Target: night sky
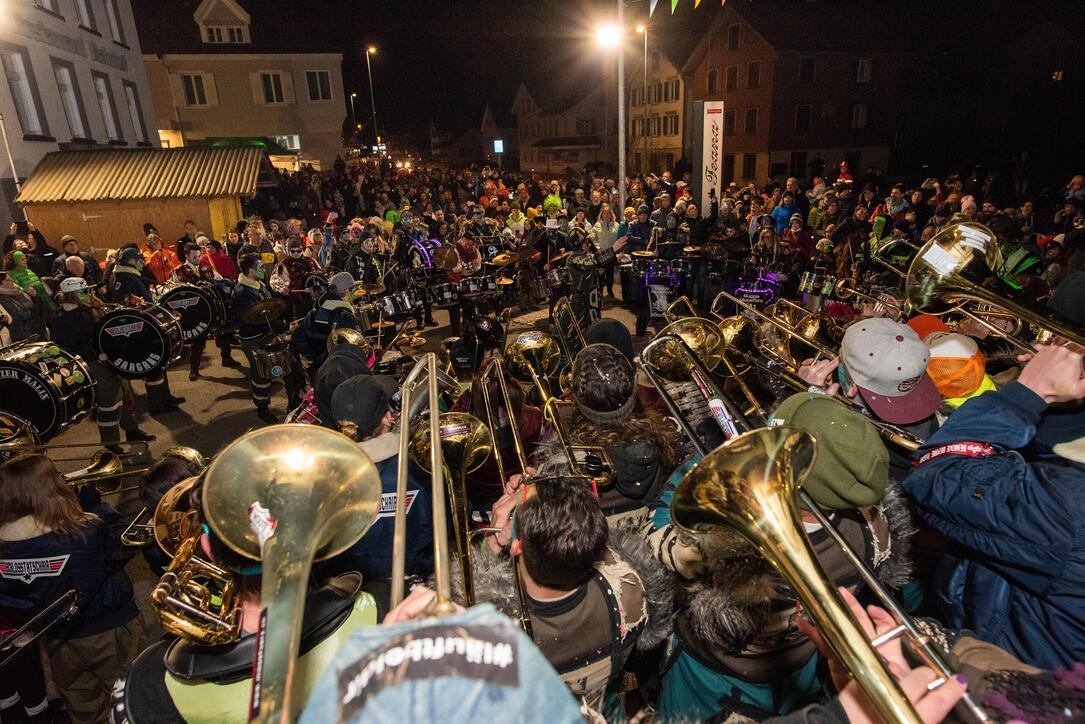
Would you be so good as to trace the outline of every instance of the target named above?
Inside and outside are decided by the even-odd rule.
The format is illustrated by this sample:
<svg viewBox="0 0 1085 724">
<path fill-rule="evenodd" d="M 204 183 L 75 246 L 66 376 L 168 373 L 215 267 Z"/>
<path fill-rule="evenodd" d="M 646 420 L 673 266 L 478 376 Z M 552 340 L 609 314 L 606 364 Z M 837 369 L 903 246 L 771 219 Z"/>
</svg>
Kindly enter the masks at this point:
<svg viewBox="0 0 1085 724">
<path fill-rule="evenodd" d="M 361 121 L 369 114 L 369 92 L 363 47 L 371 43 L 379 48 L 373 68 L 379 126 L 388 134 L 411 133 L 422 138 L 428 131 L 431 116 L 442 130 L 458 131 L 479 125 L 485 105 L 489 102 L 500 120 L 506 116 L 518 83 L 525 79 L 539 102 L 573 93 L 577 86 L 602 77 L 607 56 L 595 43 L 595 28 L 616 17 L 616 0 L 535 0 L 479 2 L 474 0 L 388 0 L 384 3 L 331 0 L 323 4 L 329 20 L 329 40 L 344 51 L 344 81 L 347 95 L 357 91 L 356 110 Z M 672 18 L 668 0 L 661 0 L 648 26 L 652 47 L 659 37 L 690 47 L 697 27 L 703 28 L 719 6 L 719 0 L 704 0 L 695 12 L 691 0 L 683 0 Z M 630 32 L 627 73 L 642 55 L 642 37 L 632 30 L 648 16 L 648 0 L 626 3 L 626 23 Z M 321 33 L 312 31 L 314 45 L 319 45 Z M 617 67 L 611 50 L 611 73 Z"/>
</svg>

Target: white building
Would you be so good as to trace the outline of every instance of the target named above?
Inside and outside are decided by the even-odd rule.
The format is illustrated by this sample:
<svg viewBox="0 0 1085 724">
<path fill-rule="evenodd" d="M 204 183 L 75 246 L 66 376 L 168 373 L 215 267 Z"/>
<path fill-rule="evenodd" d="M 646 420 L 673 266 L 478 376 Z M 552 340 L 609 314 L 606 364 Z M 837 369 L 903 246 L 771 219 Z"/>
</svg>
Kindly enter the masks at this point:
<svg viewBox="0 0 1085 724">
<path fill-rule="evenodd" d="M 20 179 L 25 179 L 44 155 L 57 150 L 158 145 L 157 134 L 152 132 L 154 114 L 130 0 L 7 0 L 0 22 L 0 62 L 5 82 L 0 90 L 0 109 L 14 166 Z M 22 212 L 11 205 L 15 194 L 11 165 L 6 156 L 0 158 L 0 227 L 6 234 L 12 218 L 22 218 Z"/>
<path fill-rule="evenodd" d="M 194 10 L 180 2 L 149 3 L 137 9 L 145 63 L 157 114 L 154 126 L 162 144 L 169 147 L 257 142 L 267 143 L 277 165 L 286 159 L 276 159 L 275 145 L 294 160 L 329 168 L 342 147 L 343 124 L 347 115 L 341 69 L 342 53 L 313 51 L 320 44 L 313 41 L 302 18 L 287 18 L 268 13 L 260 2 L 248 2 L 249 11 L 235 0 L 202 0 Z"/>
</svg>

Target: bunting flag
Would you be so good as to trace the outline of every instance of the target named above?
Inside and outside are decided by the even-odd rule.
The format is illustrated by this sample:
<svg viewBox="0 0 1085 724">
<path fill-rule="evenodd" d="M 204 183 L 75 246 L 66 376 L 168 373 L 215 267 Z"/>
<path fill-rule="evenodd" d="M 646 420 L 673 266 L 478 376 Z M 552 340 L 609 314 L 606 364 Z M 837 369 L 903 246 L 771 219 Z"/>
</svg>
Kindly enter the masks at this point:
<svg viewBox="0 0 1085 724">
<path fill-rule="evenodd" d="M 673 15 L 678 4 L 679 0 L 671 0 L 671 4 L 672 10 L 671 9 L 672 15 Z"/>
<path fill-rule="evenodd" d="M 650 8 L 649 13 L 650 17 L 654 13 L 658 0 L 649 0 L 650 4 Z"/>
<path fill-rule="evenodd" d="M 694 7 L 696 10 L 702 0 L 694 0 Z"/>
</svg>

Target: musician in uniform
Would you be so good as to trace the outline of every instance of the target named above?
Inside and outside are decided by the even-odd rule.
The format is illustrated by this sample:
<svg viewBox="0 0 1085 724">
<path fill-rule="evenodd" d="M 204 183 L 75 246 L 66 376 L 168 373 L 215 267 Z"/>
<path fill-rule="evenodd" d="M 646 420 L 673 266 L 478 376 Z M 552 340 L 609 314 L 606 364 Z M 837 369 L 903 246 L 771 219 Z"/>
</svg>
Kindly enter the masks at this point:
<svg viewBox="0 0 1085 724">
<path fill-rule="evenodd" d="M 357 282 L 368 285 L 376 284 L 383 281 L 385 272 L 385 265 L 382 259 L 376 253 L 376 247 L 377 239 L 372 236 L 359 237 L 359 246 L 349 254 L 342 268 L 349 273 Z"/>
<path fill-rule="evenodd" d="M 285 295 L 289 302 L 288 313 L 289 318 L 294 319 L 304 316 L 312 306 L 313 301 L 308 292 L 306 285 L 309 276 L 319 272 L 320 266 L 311 255 L 307 256 L 303 240 L 295 237 L 290 239 L 287 246 L 287 256 L 278 266 L 285 274 L 287 284 Z"/>
<path fill-rule="evenodd" d="M 126 525 L 115 509 L 103 503 L 94 485 L 83 486 L 78 493 L 45 455 L 19 455 L 0 466 L 0 589 L 0 618 L 25 623 L 70 590 L 77 591 L 75 615 L 49 630 L 43 649 L 48 659 L 52 680 L 72 722 L 87 724 L 104 720 L 112 683 L 142 645 L 144 632 L 131 581 L 123 568 L 135 549 L 122 546 L 118 537 Z M 26 665 L 17 660 L 0 675 L 6 684 L 19 676 Z M 38 657 L 38 646 L 29 646 L 19 653 L 19 657 Z"/>
<path fill-rule="evenodd" d="M 482 267 L 482 256 L 477 242 L 469 236 L 462 236 L 452 246 L 456 253 L 457 262 L 455 267 L 446 273 L 446 277 L 449 282 L 458 284 L 466 277 L 473 275 L 480 271 Z M 476 311 L 474 302 L 461 294 L 459 302 L 448 309 L 452 336 L 461 336 L 461 322 L 471 317 Z"/>
<path fill-rule="evenodd" d="M 83 278 L 69 277 L 60 283 L 61 300 L 58 309 L 50 322 L 51 339 L 68 354 L 79 355 L 87 366 L 94 383 L 96 408 L 95 417 L 102 444 L 119 453 L 120 431 L 124 430 L 127 442 L 152 442 L 156 437 L 139 429 L 131 402 L 125 404 L 122 379 L 100 362 L 93 341 L 97 321 L 95 314 L 99 304 Z"/>
<path fill-rule="evenodd" d="M 233 293 L 231 313 L 243 351 L 248 361 L 252 400 L 256 408 L 258 416 L 265 423 L 275 423 L 276 419 L 269 410 L 271 394 L 271 380 L 263 375 L 254 361 L 254 351 L 269 342 L 275 335 L 285 331 L 285 324 L 278 319 L 267 322 L 249 323 L 244 320 L 245 313 L 255 304 L 272 299 L 272 292 L 264 282 L 265 267 L 260 255 L 249 254 L 241 257 L 239 261 L 240 274 Z"/>
<path fill-rule="evenodd" d="M 397 283 L 399 290 L 412 286 L 419 289 L 422 299 L 421 309 L 416 315 L 416 323 L 418 328 L 439 326 L 432 316 L 432 302 L 429 294 L 430 276 L 432 268 L 432 260 L 428 259 L 429 251 L 422 242 L 415 227 L 414 213 L 407 211 L 401 215 L 401 222 L 396 231 L 393 258 L 399 268 Z"/>
<path fill-rule="evenodd" d="M 637 208 L 637 220 L 630 224 L 628 230 L 628 243 L 626 250 L 630 253 L 638 251 L 647 251 L 652 240 L 657 226 L 656 222 L 650 218 L 649 208 L 645 203 Z M 626 300 L 636 313 L 636 336 L 642 336 L 646 335 L 651 316 L 650 300 L 645 285 L 647 281 L 633 277 L 632 285 L 643 287 L 635 291 L 631 290 L 630 298 Z"/>
<path fill-rule="evenodd" d="M 476 589 L 479 600 L 493 601 L 506 611 L 515 608 L 509 556 L 522 573 L 533 639 L 581 704 L 603 715 L 605 695 L 614 688 L 631 653 L 649 650 L 664 638 L 671 614 L 669 581 L 637 534 L 610 528 L 590 485 L 581 477 L 551 477 L 514 487 L 494 505 L 490 525 L 501 530 L 486 537 L 492 555 L 474 555 Z"/>
<path fill-rule="evenodd" d="M 172 272 L 172 281 L 193 285 L 199 282 L 211 283 L 221 278 L 208 261 L 203 258 L 200 247 L 195 242 L 187 242 L 179 249 L 184 262 Z M 200 365 L 207 342 L 206 338 L 189 343 L 190 381 L 198 380 Z M 216 343 L 219 348 L 224 365 L 230 357 L 231 346 L 231 335 L 220 331 L 216 336 Z"/>
<path fill-rule="evenodd" d="M 119 252 L 108 294 L 108 301 L 123 305 L 130 304 L 134 300 L 139 300 L 138 304 L 153 304 L 154 301 L 147 283 L 141 275 L 144 264 L 144 258 L 139 249 L 130 245 Z M 148 401 L 148 410 L 150 414 L 159 414 L 177 411 L 185 398 L 173 396 L 170 390 L 166 370 L 144 380 Z"/>
<path fill-rule="evenodd" d="M 350 302 L 352 291 L 357 284 L 352 276 L 346 272 L 339 272 L 330 279 L 326 293 L 319 301 L 318 307 L 310 311 L 300 322 L 292 335 L 291 346 L 301 354 L 309 358 L 318 367 L 327 353 L 327 339 L 333 330 L 343 328 L 361 331 L 361 325 Z M 297 404 L 291 404 L 292 409 Z"/>
<path fill-rule="evenodd" d="M 700 720 L 739 711 L 758 720 L 798 709 L 821 697 L 823 672 L 814 646 L 796 626 L 802 609 L 794 593 L 783 584 L 772 565 L 736 530 L 733 535 L 691 538 L 673 528 L 669 508 L 676 487 L 699 459 L 695 456 L 674 471 L 654 508 L 650 544 L 663 564 L 677 574 L 680 584 L 674 632 L 665 663 L 667 670 L 659 703 L 660 716 Z M 834 524 L 852 548 L 857 551 L 885 586 L 898 588 L 910 578 L 911 564 L 908 552 L 912 523 L 899 489 L 889 485 L 889 457 L 876 428 L 862 416 L 830 396 L 805 392 L 789 396 L 775 411 L 769 423 L 796 426 L 816 437 L 819 449 L 802 486 L 822 508 L 828 508 Z M 844 554 L 808 512 L 800 514 L 818 558 L 833 582 L 858 593 L 863 583 Z"/>
<path fill-rule="evenodd" d="M 198 504 L 196 524 L 204 530 L 197 548 L 213 563 L 226 569 L 234 580 L 240 601 L 241 633 L 237 640 L 212 646 L 183 638 L 167 637 L 138 654 L 113 689 L 109 720 L 115 724 L 176 723 L 199 721 L 241 724 L 249 719 L 249 705 L 255 656 L 262 612 L 268 603 L 261 600 L 262 570 L 260 564 L 242 556 L 225 544 L 205 522 L 205 513 Z M 329 659 L 355 629 L 376 624 L 386 611 L 387 583 L 380 581 L 364 581 L 359 573 L 349 573 L 327 579 L 318 587 L 311 587 L 306 596 L 300 634 L 301 640 L 293 700 L 295 709 L 286 713 L 293 722 Z M 202 503 L 198 489 L 191 498 Z"/>
</svg>

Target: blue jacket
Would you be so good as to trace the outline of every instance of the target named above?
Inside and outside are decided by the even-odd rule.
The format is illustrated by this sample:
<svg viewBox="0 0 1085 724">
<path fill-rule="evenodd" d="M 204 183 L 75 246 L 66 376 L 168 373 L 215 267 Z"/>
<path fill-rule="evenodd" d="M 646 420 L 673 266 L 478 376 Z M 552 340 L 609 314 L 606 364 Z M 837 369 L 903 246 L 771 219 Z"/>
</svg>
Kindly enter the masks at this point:
<svg viewBox="0 0 1085 724">
<path fill-rule="evenodd" d="M 120 544 L 119 535 L 126 525 L 118 513 L 91 493 L 83 508 L 99 517 L 100 521 L 82 527 L 75 534 L 49 533 L 21 539 L 0 542 L 0 618 L 20 624 L 40 612 L 69 589 L 76 589 L 78 610 L 72 618 L 48 632 L 51 638 L 65 640 L 95 635 L 124 624 L 138 616 L 131 582 L 123 567 L 132 553 Z"/>
<path fill-rule="evenodd" d="M 920 464 L 904 482 L 905 490 L 914 498 L 922 518 L 958 545 L 939 567 L 935 582 L 946 620 L 952 627 L 972 629 L 980 638 L 1003 647 L 1028 664 L 1049 669 L 1085 660 L 1085 466 L 1059 457 L 1035 445 L 1028 449 L 1047 406 L 1041 398 L 1015 381 L 997 392 L 988 392 L 963 404 L 916 455 L 954 442 L 975 442 L 993 445 L 995 454 L 983 458 L 947 453 Z"/>
<path fill-rule="evenodd" d="M 349 571 L 361 572 L 365 581 L 390 577 L 393 556 L 394 516 L 396 497 L 396 482 L 398 466 L 398 433 L 387 433 L 381 437 L 361 442 L 361 447 L 371 458 L 379 471 L 382 493 L 377 520 L 357 542 L 343 553 L 327 562 L 327 567 L 319 569 L 321 577 Z M 412 465 L 408 475 L 408 497 L 406 571 L 408 575 L 428 576 L 433 567 L 433 537 L 431 501 L 428 482 L 421 484 L 416 476 L 417 468 Z"/>
<path fill-rule="evenodd" d="M 788 227 L 791 216 L 797 212 L 795 206 L 781 205 L 774 208 L 771 214 L 777 234 L 782 234 Z"/>
</svg>

